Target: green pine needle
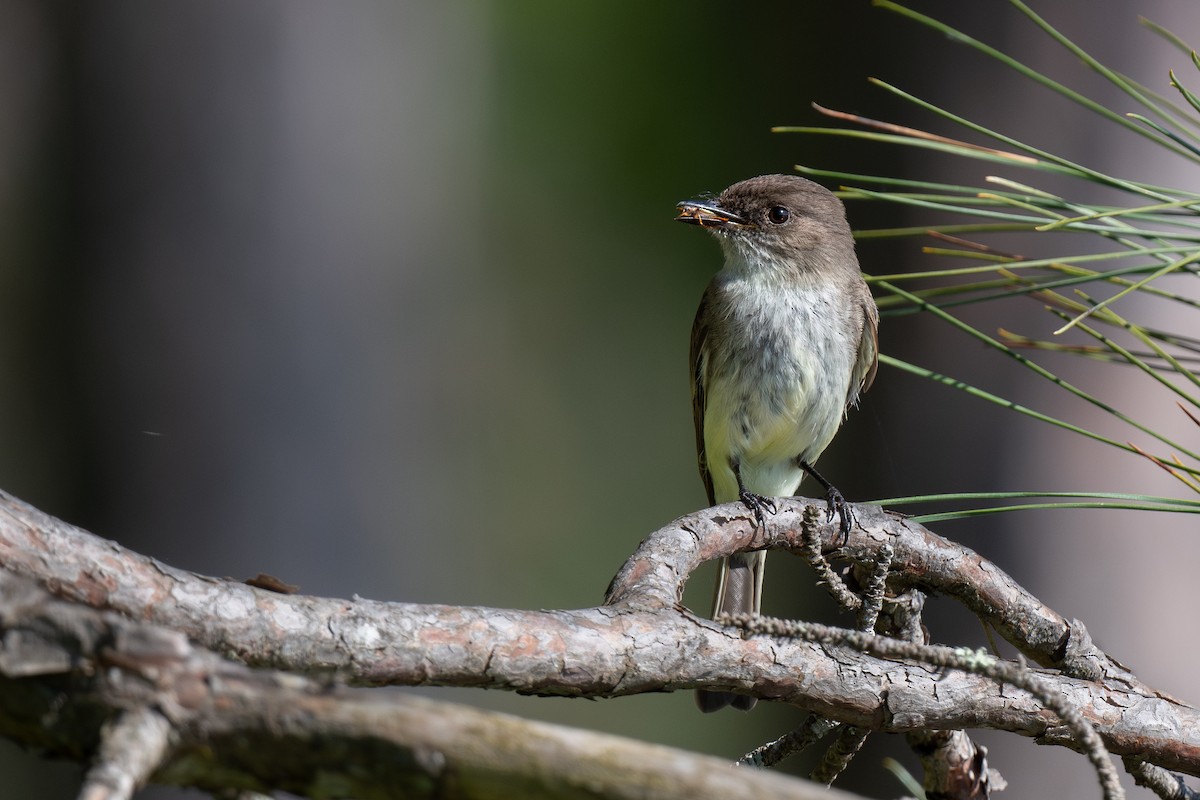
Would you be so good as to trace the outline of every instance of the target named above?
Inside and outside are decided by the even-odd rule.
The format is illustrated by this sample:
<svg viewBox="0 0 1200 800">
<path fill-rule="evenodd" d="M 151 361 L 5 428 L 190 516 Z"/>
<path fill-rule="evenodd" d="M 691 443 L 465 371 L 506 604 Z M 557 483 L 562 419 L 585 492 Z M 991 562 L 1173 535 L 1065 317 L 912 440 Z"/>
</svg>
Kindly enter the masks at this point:
<svg viewBox="0 0 1200 800">
<path fill-rule="evenodd" d="M 1156 421 L 1139 420 L 1013 349 L 1036 350 L 1049 356 L 1095 359 L 1100 369 L 1131 367 L 1169 395 L 1200 428 L 1200 394 L 1187 391 L 1200 385 L 1200 339 L 1127 319 L 1113 309 L 1134 293 L 1170 303 L 1188 312 L 1200 311 L 1200 299 L 1183 279 L 1200 277 L 1200 192 L 1114 176 L 1057 155 L 962 117 L 880 79 L 869 79 L 878 88 L 961 128 L 965 138 L 955 138 L 814 105 L 821 114 L 855 127 L 780 127 L 773 130 L 809 136 L 831 136 L 862 144 L 912 147 L 1012 170 L 1017 167 L 1032 177 L 1019 181 L 1005 175 L 985 174 L 977 186 L 868 175 L 798 164 L 799 173 L 838 182 L 838 195 L 847 200 L 881 203 L 935 216 L 939 223 L 855 231 L 856 240 L 928 236 L 938 241 L 922 250 L 926 255 L 957 259 L 959 265 L 868 276 L 883 315 L 926 314 L 1015 361 L 1036 376 L 1170 449 L 1170 457 L 1149 453 L 1134 444 L 1033 409 L 930 369 L 881 353 L 879 362 L 1147 460 L 1200 495 L 1200 450 L 1181 445 L 1161 431 Z M 1094 113 L 1103 122 L 1131 131 L 1179 159 L 1186 170 L 1200 162 L 1200 98 L 1169 72 L 1169 84 L 1179 95 L 1165 96 L 1105 66 L 1019 0 L 1008 0 L 1035 28 L 1122 92 L 1135 109 L 1111 109 L 1015 58 L 936 19 L 908 9 L 893 0 L 874 0 L 874 4 L 914 21 L 1000 63 L 1025 78 Z M 932 522 L 1020 510 L 1108 508 L 1199 513 L 1200 500 L 1100 492 L 998 492 L 891 498 L 879 503 L 898 504 L 945 501 L 986 505 L 915 517 L 920 522 Z M 1041 341 L 1003 331 L 992 337 L 959 317 L 957 309 L 1014 297 L 1032 297 L 1065 323 L 1053 337 L 1075 330 L 1089 338 L 1082 345 L 1068 340 Z M 963 237 L 992 236 L 1012 232 L 1030 232 L 1070 242 L 1071 249 L 1062 255 L 1031 258 Z M 1101 205 L 1076 201 L 1065 191 L 1050 192 L 1036 184 L 1047 179 L 1085 182 L 1117 190 L 1134 202 Z M 1146 28 L 1185 52 L 1200 70 L 1200 57 L 1175 35 L 1142 18 Z M 1101 252 L 1078 252 L 1079 236 L 1110 245 Z M 1015 499 L 1035 499 L 1040 502 L 1009 504 Z M 982 137 L 991 147 L 966 141 Z"/>
</svg>

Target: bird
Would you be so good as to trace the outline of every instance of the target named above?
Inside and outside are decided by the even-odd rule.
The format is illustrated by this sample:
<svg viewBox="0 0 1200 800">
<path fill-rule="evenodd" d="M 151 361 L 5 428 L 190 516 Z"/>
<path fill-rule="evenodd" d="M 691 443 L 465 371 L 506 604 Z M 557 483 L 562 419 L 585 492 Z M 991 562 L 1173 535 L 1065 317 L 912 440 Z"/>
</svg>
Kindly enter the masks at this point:
<svg viewBox="0 0 1200 800">
<path fill-rule="evenodd" d="M 831 521 L 838 514 L 843 535 L 849 534 L 852 516 L 840 492 L 814 469 L 815 462 L 830 443 L 848 411 L 875 379 L 878 356 L 878 311 L 855 254 L 853 238 L 842 202 L 828 189 L 799 175 L 762 175 L 733 184 L 715 197 L 680 202 L 675 220 L 703 228 L 718 238 L 725 261 L 702 295 L 691 333 L 692 399 L 699 470 L 711 505 L 739 501 L 750 511 L 759 527 L 777 510 L 773 498 L 795 495 L 805 474 L 811 475 L 824 488 Z M 731 555 L 723 560 L 714 600 L 714 614 L 759 614 L 766 553 L 758 551 Z M 749 711 L 756 698 L 726 692 L 697 690 L 696 701 L 702 711 L 711 712 L 729 706 Z"/>
</svg>

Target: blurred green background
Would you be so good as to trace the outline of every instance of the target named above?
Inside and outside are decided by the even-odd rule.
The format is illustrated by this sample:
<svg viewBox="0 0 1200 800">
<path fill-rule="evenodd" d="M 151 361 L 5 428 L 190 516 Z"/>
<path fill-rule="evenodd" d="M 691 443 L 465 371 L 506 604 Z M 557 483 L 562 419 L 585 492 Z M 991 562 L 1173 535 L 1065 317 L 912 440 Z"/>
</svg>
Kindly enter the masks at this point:
<svg viewBox="0 0 1200 800">
<path fill-rule="evenodd" d="M 771 125 L 822 124 L 809 102 L 953 133 L 867 86 L 875 75 L 1077 159 L 1154 181 L 1154 154 L 1102 136 L 1095 122 L 943 39 L 865 3 L 414 2 L 0 2 L 0 486 L 47 511 L 179 567 L 239 579 L 267 571 L 311 594 L 542 609 L 595 606 L 620 563 L 648 532 L 705 503 L 695 464 L 687 369 L 688 333 L 697 300 L 721 258 L 710 238 L 671 222 L 675 201 L 797 163 L 930 179 L 975 178 L 984 167 L 768 132 Z M 1120 478 L 1107 451 L 885 369 L 821 464 L 850 499 L 960 490 L 1037 488 L 1173 492 L 1156 472 L 1136 462 Z M 1134 561 L 1160 571 L 1154 548 L 1062 566 L 1081 546 L 1101 552 L 1144 518 L 1058 513 L 951 524 L 940 530 L 991 557 L 1161 687 L 1187 695 L 1188 679 L 1148 662 L 1125 603 L 1105 604 L 1120 570 Z M 734 757 L 797 723 L 786 707 L 700 717 L 687 694 L 577 702 L 447 690 L 437 696 Z M 1140 12 L 1186 35 L 1200 20 L 1192 1 L 1068 0 L 1036 9 L 1103 59 L 1165 89 L 1166 48 L 1135 25 Z M 884 320 L 882 349 L 1052 411 L 1056 395 L 922 319 Z M 913 4 L 1065 76 L 1081 70 L 999 0 L 967 4 L 940 0 Z M 1095 795 L 1083 758 L 984 733 L 1015 794 Z M 36 761 L 4 743 L 0 763 L 18 797 L 72 797 L 78 768 Z M 768 572 L 767 611 L 832 619 L 802 566 L 776 555 Z M 901 791 L 877 764 L 886 752 L 913 766 L 900 741 L 875 737 L 842 786 L 882 798 Z M 882 273 L 925 263 L 913 242 L 860 246 L 865 271 Z M 979 626 L 955 610 L 934 607 L 930 621 L 938 641 L 981 645 Z M 852 205 L 855 228 L 916 223 L 895 211 Z M 1012 326 L 1014 316 L 1048 326 L 1031 305 L 979 310 L 975 320 Z M 707 611 L 711 568 L 689 586 L 688 604 Z M 143 798 L 195 797 L 196 793 L 152 788 Z M 1114 103 L 1106 87 L 1082 75 L 1083 86 Z"/>
</svg>

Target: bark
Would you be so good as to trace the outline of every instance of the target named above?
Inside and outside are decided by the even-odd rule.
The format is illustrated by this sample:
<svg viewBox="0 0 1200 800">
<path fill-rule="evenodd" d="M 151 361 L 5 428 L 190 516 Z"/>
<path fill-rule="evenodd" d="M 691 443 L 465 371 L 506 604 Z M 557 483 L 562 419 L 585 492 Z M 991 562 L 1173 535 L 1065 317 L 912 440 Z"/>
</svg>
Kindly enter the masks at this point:
<svg viewBox="0 0 1200 800">
<path fill-rule="evenodd" d="M 526 693 L 594 698 L 698 688 L 740 691 L 783 702 L 866 731 L 911 732 L 993 728 L 1078 747 L 1057 715 L 1033 695 L 980 674 L 920 662 L 920 645 L 877 637 L 876 656 L 838 640 L 748 634 L 698 617 L 678 603 L 687 577 L 701 562 L 749 547 L 802 551 L 801 519 L 808 500 L 785 500 L 764 530 L 755 528 L 739 505 L 723 506 L 683 517 L 648 537 L 614 579 L 604 606 L 579 610 L 541 611 L 390 603 L 290 595 L 175 569 L 89 534 L 0 493 L 0 577 L 5 580 L 3 648 L 0 652 L 0 727 L 9 738 L 81 760 L 93 756 L 109 738 L 143 733 L 154 752 L 153 709 L 170 724 L 159 763 L 122 765 L 118 773 L 205 787 L 277 788 L 320 796 L 482 796 L 488 779 L 534 797 L 534 782 L 550 797 L 584 792 L 536 757 L 550 739 L 567 748 L 581 733 L 504 718 L 487 736 L 462 734 L 494 716 L 330 685 L 323 675 L 354 684 L 478 686 Z M 1155 691 L 1093 645 L 1083 625 L 1049 610 L 992 563 L 910 521 L 871 507 L 855 507 L 858 524 L 844 544 L 834 526 L 821 526 L 824 551 L 869 566 L 884 544 L 894 551 L 887 585 L 892 595 L 911 589 L 951 596 L 963 603 L 1042 669 L 1036 677 L 1094 727 L 1111 752 L 1173 771 L 1200 776 L 1200 717 L 1195 708 Z M 680 756 L 637 743 L 630 749 L 656 753 L 643 773 L 635 752 L 605 762 L 606 743 L 568 750 L 572 774 L 603 763 L 586 788 L 597 796 L 622 797 L 621 779 L 678 792 L 651 796 L 707 796 L 680 777 L 695 768 L 672 768 Z M 746 783 L 763 777 L 804 788 L 805 784 L 709 761 L 697 769 L 736 776 L 721 796 L 796 796 Z M 460 736 L 424 740 L 453 716 Z M 92 773 L 96 787 L 121 783 L 101 771 Z M 24 723 L 51 715 L 41 733 Z"/>
</svg>

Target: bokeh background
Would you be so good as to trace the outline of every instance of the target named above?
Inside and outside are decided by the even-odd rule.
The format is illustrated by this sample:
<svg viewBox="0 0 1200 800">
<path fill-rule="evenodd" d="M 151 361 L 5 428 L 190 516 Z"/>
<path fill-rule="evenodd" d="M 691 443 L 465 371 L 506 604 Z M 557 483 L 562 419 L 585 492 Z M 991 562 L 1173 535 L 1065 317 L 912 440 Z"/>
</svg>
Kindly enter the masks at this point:
<svg viewBox="0 0 1200 800">
<path fill-rule="evenodd" d="M 956 131 L 868 86 L 878 76 L 1035 144 L 1116 174 L 1192 187 L 1196 181 L 1153 149 L 939 36 L 865 3 L 377 2 L 186 0 L 157 4 L 0 1 L 0 486 L 47 511 L 184 569 L 239 578 L 266 571 L 318 595 L 535 608 L 594 606 L 624 558 L 647 532 L 705 503 L 694 460 L 686 364 L 691 314 L 720 257 L 709 237 L 671 222 L 675 201 L 797 164 L 975 183 L 989 168 L 905 151 L 769 133 L 771 125 L 821 124 L 809 101 L 957 135 Z M 1185 520 L 1116 513 L 1058 511 L 943 524 L 938 530 L 981 551 L 1065 615 L 1083 618 L 1098 641 L 1156 687 L 1196 701 L 1194 620 L 1181 599 L 1194 592 L 1195 530 Z M 959 490 L 1031 488 L 1177 492 L 1169 479 L 1146 464 L 886 368 L 821 464 L 852 500 Z M 798 722 L 786 707 L 699 717 L 689 693 L 588 702 L 445 690 L 437 696 L 734 757 Z M 1138 13 L 1196 40 L 1200 10 L 1192 0 L 1057 0 L 1034 8 L 1104 61 L 1165 92 L 1168 67 L 1193 76 L 1185 58 L 1136 25 Z M 1102 428 L 1109 422 L 929 320 L 884 320 L 882 349 L 1062 416 Z M 914 0 L 914 6 L 957 25 L 1124 110 L 1130 106 L 1002 1 Z M 1091 771 L 1080 756 L 982 732 L 1014 796 L 1095 797 Z M 1196 442 L 1168 399 L 1125 374 L 1057 361 L 1052 366 L 1118 405 Z M 79 768 L 37 760 L 0 742 L 6 797 L 73 797 Z M 833 619 L 803 566 L 776 555 L 768 572 L 767 611 Z M 902 793 L 878 762 L 889 753 L 914 766 L 899 740 L 876 736 L 840 786 L 883 798 Z M 1057 324 L 1032 302 L 974 310 L 975 323 L 1043 336 Z M 865 271 L 937 267 L 912 241 L 861 245 Z M 938 641 L 981 645 L 985 639 L 974 620 L 934 600 L 929 622 Z M 919 223 L 897 210 L 851 204 L 855 228 Z M 711 569 L 689 586 L 688 604 L 707 609 Z M 141 798 L 198 798 L 197 793 L 157 788 Z"/>
</svg>

